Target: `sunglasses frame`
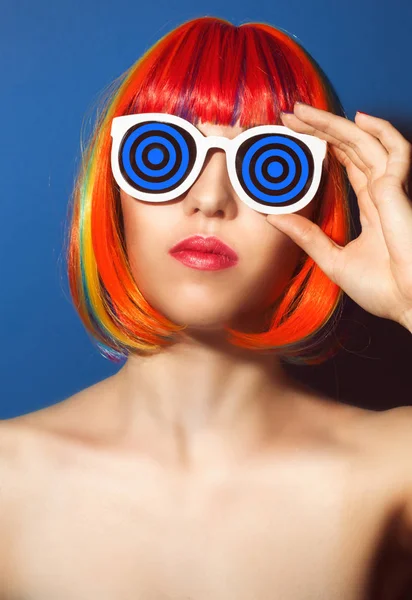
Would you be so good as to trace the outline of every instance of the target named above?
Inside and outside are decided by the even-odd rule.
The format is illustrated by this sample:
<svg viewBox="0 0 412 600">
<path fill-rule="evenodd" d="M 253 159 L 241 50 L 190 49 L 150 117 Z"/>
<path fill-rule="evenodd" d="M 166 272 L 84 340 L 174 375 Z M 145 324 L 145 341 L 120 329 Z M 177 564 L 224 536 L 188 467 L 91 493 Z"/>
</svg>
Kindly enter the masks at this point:
<svg viewBox="0 0 412 600">
<path fill-rule="evenodd" d="M 111 168 L 116 182 L 123 191 L 136 199 L 153 203 L 161 203 L 177 198 L 188 190 L 199 176 L 209 149 L 216 148 L 225 150 L 228 173 L 231 183 L 240 200 L 256 211 L 265 214 L 281 214 L 297 212 L 306 206 L 312 200 L 319 188 L 322 174 L 323 162 L 326 155 L 327 145 L 326 141 L 311 135 L 298 133 L 289 128 L 282 125 L 262 125 L 249 128 L 231 139 L 221 136 L 206 136 L 194 125 L 185 119 L 168 113 L 139 113 L 135 114 L 124 115 L 113 118 L 111 128 L 111 136 L 113 140 L 111 152 Z M 304 142 L 309 149 L 314 159 L 314 169 L 312 181 L 305 195 L 295 203 L 283 206 L 269 205 L 260 204 L 248 195 L 241 185 L 237 175 L 235 162 L 238 149 L 245 140 L 255 136 L 268 133 L 288 135 Z M 121 144 L 128 130 L 135 125 L 147 121 L 157 121 L 163 123 L 175 124 L 184 129 L 193 137 L 197 150 L 196 160 L 191 171 L 181 185 L 171 191 L 158 193 L 148 193 L 137 190 L 126 181 L 121 171 L 119 161 L 119 152 Z"/>
</svg>

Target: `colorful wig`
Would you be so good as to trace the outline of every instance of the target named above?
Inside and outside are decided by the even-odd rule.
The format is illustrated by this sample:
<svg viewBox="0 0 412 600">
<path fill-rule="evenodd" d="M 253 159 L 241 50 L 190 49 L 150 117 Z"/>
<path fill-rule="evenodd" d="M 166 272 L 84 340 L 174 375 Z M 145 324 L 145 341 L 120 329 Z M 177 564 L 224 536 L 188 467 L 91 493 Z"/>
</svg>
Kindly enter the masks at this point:
<svg viewBox="0 0 412 600">
<path fill-rule="evenodd" d="M 344 114 L 332 87 L 320 68 L 295 39 L 284 31 L 263 23 L 248 23 L 236 26 L 221 18 L 201 17 L 184 23 L 160 39 L 115 82 L 102 104 L 81 161 L 69 206 L 70 218 L 66 254 L 70 291 L 76 309 L 86 329 L 96 341 L 101 354 L 116 363 L 130 353 L 145 355 L 154 353 L 177 341 L 185 326 L 173 323 L 148 304 L 133 277 L 126 252 L 119 190 L 112 175 L 110 161 L 112 119 L 116 116 L 144 112 L 164 112 L 183 117 L 196 125 L 198 121 L 227 125 L 254 126 L 264 124 L 281 124 L 280 111 L 293 111 L 294 102 L 301 101 L 336 114 Z M 340 342 L 332 335 L 342 308 L 343 290 L 329 279 L 304 251 L 287 286 L 274 303 L 267 330 L 259 333 L 245 333 L 226 327 L 229 341 L 236 346 L 261 352 L 276 352 L 288 363 L 319 364 L 335 353 Z M 316 201 L 314 220 L 333 241 L 344 246 L 351 238 L 348 195 L 349 189 L 345 170 L 328 147 L 327 161 Z"/>
</svg>

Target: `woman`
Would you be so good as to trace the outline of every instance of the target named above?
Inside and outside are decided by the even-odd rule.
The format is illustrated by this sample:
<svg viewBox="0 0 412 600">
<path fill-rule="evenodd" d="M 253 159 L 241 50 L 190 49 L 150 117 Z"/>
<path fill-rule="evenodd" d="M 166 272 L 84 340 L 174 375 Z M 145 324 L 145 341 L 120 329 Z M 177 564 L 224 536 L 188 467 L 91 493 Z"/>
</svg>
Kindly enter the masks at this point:
<svg viewBox="0 0 412 600">
<path fill-rule="evenodd" d="M 158 600 L 192 598 L 197 600 L 350 599 L 395 600 L 406 588 L 411 571 L 412 521 L 411 415 L 408 407 L 377 413 L 342 405 L 292 380 L 283 370 L 282 361 L 318 364 L 333 355 L 340 343 L 333 334 L 344 292 L 369 312 L 412 330 L 412 207 L 407 184 L 412 147 L 388 121 L 357 112 L 354 123 L 344 116 L 331 88 L 312 58 L 287 33 L 259 22 L 236 27 L 221 19 L 206 17 L 186 22 L 160 40 L 120 78 L 100 113 L 76 182 L 68 244 L 68 264 L 71 292 L 77 311 L 104 356 L 115 361 L 128 358 L 117 374 L 51 407 L 2 422 L 2 590 L 12 599 Z M 347 176 L 358 198 L 362 234 L 351 241 Z M 190 247 L 179 242 L 198 235 Z"/>
</svg>

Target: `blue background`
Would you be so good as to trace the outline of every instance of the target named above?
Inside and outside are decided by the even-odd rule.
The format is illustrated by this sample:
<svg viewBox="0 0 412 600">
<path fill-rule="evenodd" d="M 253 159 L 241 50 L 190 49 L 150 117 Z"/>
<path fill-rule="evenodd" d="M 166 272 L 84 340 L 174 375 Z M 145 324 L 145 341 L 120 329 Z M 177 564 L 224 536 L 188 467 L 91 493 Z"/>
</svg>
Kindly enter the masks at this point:
<svg viewBox="0 0 412 600">
<path fill-rule="evenodd" d="M 412 5 L 410 1 L 347 0 L 333 3 L 328 0 L 297 0 L 293 2 L 231 1 L 186 2 L 158 0 L 152 3 L 121 0 L 58 0 L 14 0 L 3 5 L 0 23 L 0 49 L 2 92 L 0 98 L 2 150 L 1 191 L 0 281 L 1 349 L 0 372 L 0 418 L 8 418 L 53 404 L 114 373 L 121 367 L 102 358 L 92 345 L 70 301 L 63 254 L 63 239 L 67 205 L 80 155 L 80 130 L 102 91 L 163 35 L 188 19 L 206 15 L 222 17 L 237 25 L 252 21 L 264 21 L 293 33 L 321 66 L 336 89 L 348 117 L 352 119 L 357 109 L 389 120 L 409 139 L 412 119 L 412 91 L 410 32 Z"/>
</svg>

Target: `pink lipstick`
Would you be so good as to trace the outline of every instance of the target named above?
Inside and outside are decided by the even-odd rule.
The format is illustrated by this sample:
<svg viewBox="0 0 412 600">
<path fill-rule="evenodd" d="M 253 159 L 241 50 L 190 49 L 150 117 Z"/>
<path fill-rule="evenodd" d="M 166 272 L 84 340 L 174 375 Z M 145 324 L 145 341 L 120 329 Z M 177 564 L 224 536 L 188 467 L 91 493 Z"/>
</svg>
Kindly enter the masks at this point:
<svg viewBox="0 0 412 600">
<path fill-rule="evenodd" d="M 199 235 L 195 235 L 181 241 L 171 248 L 168 253 L 187 266 L 197 269 L 204 270 L 218 270 L 228 268 L 238 263 L 238 256 L 235 251 L 216 237 L 215 236 L 203 237 Z"/>
</svg>

